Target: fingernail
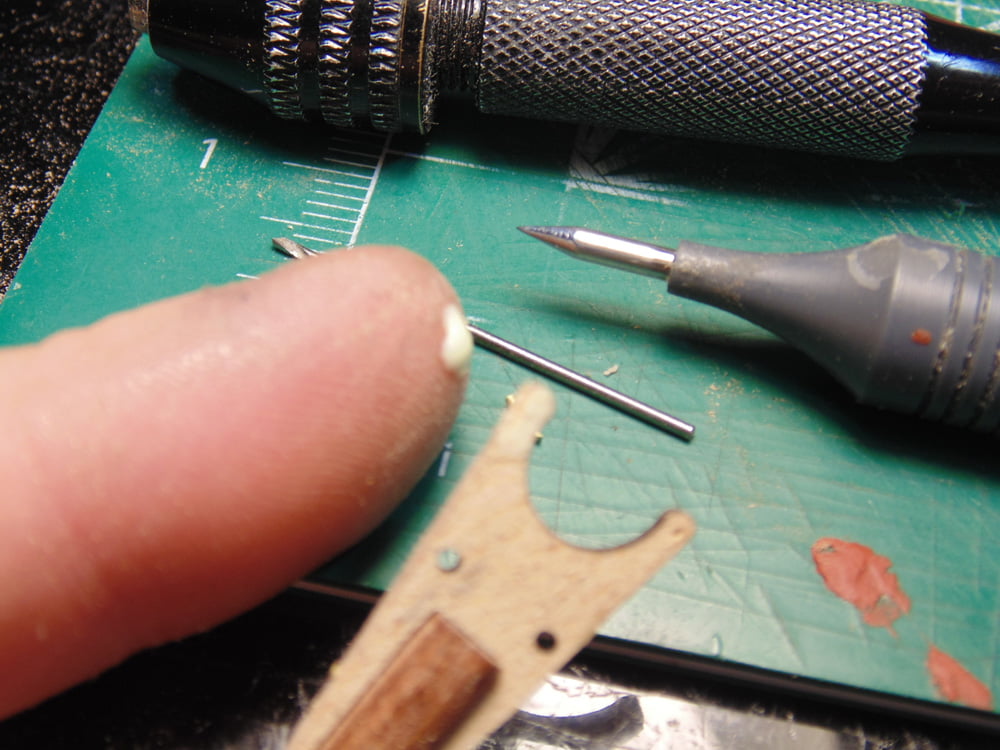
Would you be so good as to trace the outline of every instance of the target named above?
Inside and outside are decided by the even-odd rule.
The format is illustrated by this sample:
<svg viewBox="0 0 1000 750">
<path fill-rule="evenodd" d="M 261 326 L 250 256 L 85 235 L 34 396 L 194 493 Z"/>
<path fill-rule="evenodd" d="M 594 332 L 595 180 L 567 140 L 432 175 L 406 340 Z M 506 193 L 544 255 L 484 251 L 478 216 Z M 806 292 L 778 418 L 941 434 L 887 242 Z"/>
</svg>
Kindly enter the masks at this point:
<svg viewBox="0 0 1000 750">
<path fill-rule="evenodd" d="M 446 368 L 459 375 L 465 375 L 469 372 L 473 348 L 473 339 L 468 329 L 466 319 L 460 308 L 456 305 L 448 305 L 443 312 L 444 334 L 441 350 L 442 360 Z"/>
</svg>

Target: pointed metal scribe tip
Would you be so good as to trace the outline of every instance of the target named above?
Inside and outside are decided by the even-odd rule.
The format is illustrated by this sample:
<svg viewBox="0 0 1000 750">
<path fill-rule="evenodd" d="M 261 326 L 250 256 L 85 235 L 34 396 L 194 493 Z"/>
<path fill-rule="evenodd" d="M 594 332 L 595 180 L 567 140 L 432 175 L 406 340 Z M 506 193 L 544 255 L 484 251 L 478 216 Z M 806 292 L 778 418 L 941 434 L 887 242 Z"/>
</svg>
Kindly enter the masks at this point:
<svg viewBox="0 0 1000 750">
<path fill-rule="evenodd" d="M 674 250 L 635 240 L 577 227 L 543 226 L 518 227 L 528 235 L 543 241 L 578 259 L 630 272 L 662 279 L 668 278 L 675 256 Z"/>
<path fill-rule="evenodd" d="M 274 248 L 283 254 L 291 258 L 299 259 L 321 254 L 289 238 L 277 237 L 279 238 L 272 238 L 272 243 Z"/>
<path fill-rule="evenodd" d="M 573 253 L 578 249 L 574 238 L 574 234 L 577 228 L 571 227 L 543 226 L 522 226 L 517 229 L 532 237 L 547 243 L 561 250 Z"/>
</svg>

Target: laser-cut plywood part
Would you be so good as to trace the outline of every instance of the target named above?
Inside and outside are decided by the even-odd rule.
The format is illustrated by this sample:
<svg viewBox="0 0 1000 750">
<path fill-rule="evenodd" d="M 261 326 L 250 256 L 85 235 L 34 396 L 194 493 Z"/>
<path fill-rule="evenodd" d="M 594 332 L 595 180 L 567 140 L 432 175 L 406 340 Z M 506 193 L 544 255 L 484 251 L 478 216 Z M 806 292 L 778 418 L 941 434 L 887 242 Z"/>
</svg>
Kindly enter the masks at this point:
<svg viewBox="0 0 1000 750">
<path fill-rule="evenodd" d="M 565 665 L 590 640 L 606 617 L 681 549 L 694 533 L 694 522 L 682 511 L 669 511 L 642 536 L 622 546 L 604 550 L 576 548 L 562 541 L 541 523 L 530 503 L 527 468 L 538 433 L 551 417 L 556 404 L 550 389 L 534 381 L 521 387 L 487 443 L 416 546 L 393 585 L 383 597 L 342 660 L 333 666 L 331 679 L 317 697 L 293 737 L 289 750 L 360 750 L 371 747 L 371 737 L 396 750 L 411 748 L 470 749 L 515 712 L 550 674 Z M 446 705 L 445 696 L 469 697 Z"/>
</svg>

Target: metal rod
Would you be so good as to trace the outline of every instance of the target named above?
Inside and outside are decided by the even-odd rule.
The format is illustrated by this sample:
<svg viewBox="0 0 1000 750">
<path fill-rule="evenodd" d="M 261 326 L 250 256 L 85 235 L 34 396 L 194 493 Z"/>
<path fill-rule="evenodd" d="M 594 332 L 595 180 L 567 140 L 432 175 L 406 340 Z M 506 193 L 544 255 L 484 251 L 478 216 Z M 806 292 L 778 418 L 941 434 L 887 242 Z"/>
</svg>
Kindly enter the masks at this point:
<svg viewBox="0 0 1000 750">
<path fill-rule="evenodd" d="M 624 394 L 473 325 L 469 323 L 468 327 L 476 344 L 486 349 L 524 366 L 662 430 L 685 440 L 692 439 L 696 430 L 694 426 Z"/>
<path fill-rule="evenodd" d="M 479 346 L 524 366 L 662 430 L 686 440 L 691 440 L 695 432 L 694 426 L 565 367 L 486 331 L 470 323 L 468 329 Z M 293 240 L 286 238 L 272 238 L 275 249 L 292 258 L 302 258 L 322 254 Z"/>
<path fill-rule="evenodd" d="M 282 237 L 272 238 L 272 242 L 275 249 L 290 258 L 298 259 L 320 255 L 321 253 L 305 246 L 291 239 Z"/>
</svg>

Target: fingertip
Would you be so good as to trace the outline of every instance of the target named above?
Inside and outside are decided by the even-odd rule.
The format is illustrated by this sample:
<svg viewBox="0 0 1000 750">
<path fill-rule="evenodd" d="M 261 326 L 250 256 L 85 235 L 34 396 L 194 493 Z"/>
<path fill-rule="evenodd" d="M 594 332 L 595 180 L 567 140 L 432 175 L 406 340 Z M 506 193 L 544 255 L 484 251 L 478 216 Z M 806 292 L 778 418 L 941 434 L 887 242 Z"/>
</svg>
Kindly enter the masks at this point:
<svg viewBox="0 0 1000 750">
<path fill-rule="evenodd" d="M 0 580 L 8 605 L 0 622 L 0 673 L 19 676 L 0 687 L 0 715 L 23 708 L 118 661 L 139 648 L 190 633 L 234 615 L 269 596 L 370 531 L 416 483 L 446 439 L 463 397 L 467 354 L 455 321 L 464 320 L 456 292 L 428 260 L 400 248 L 374 245 L 292 262 L 259 279 L 202 291 L 110 317 L 92 327 L 64 333 L 27 350 L 5 352 L 0 363 L 0 386 L 18 395 L 0 444 L 0 456 L 24 475 L 0 503 L 18 522 L 0 548 Z"/>
</svg>

